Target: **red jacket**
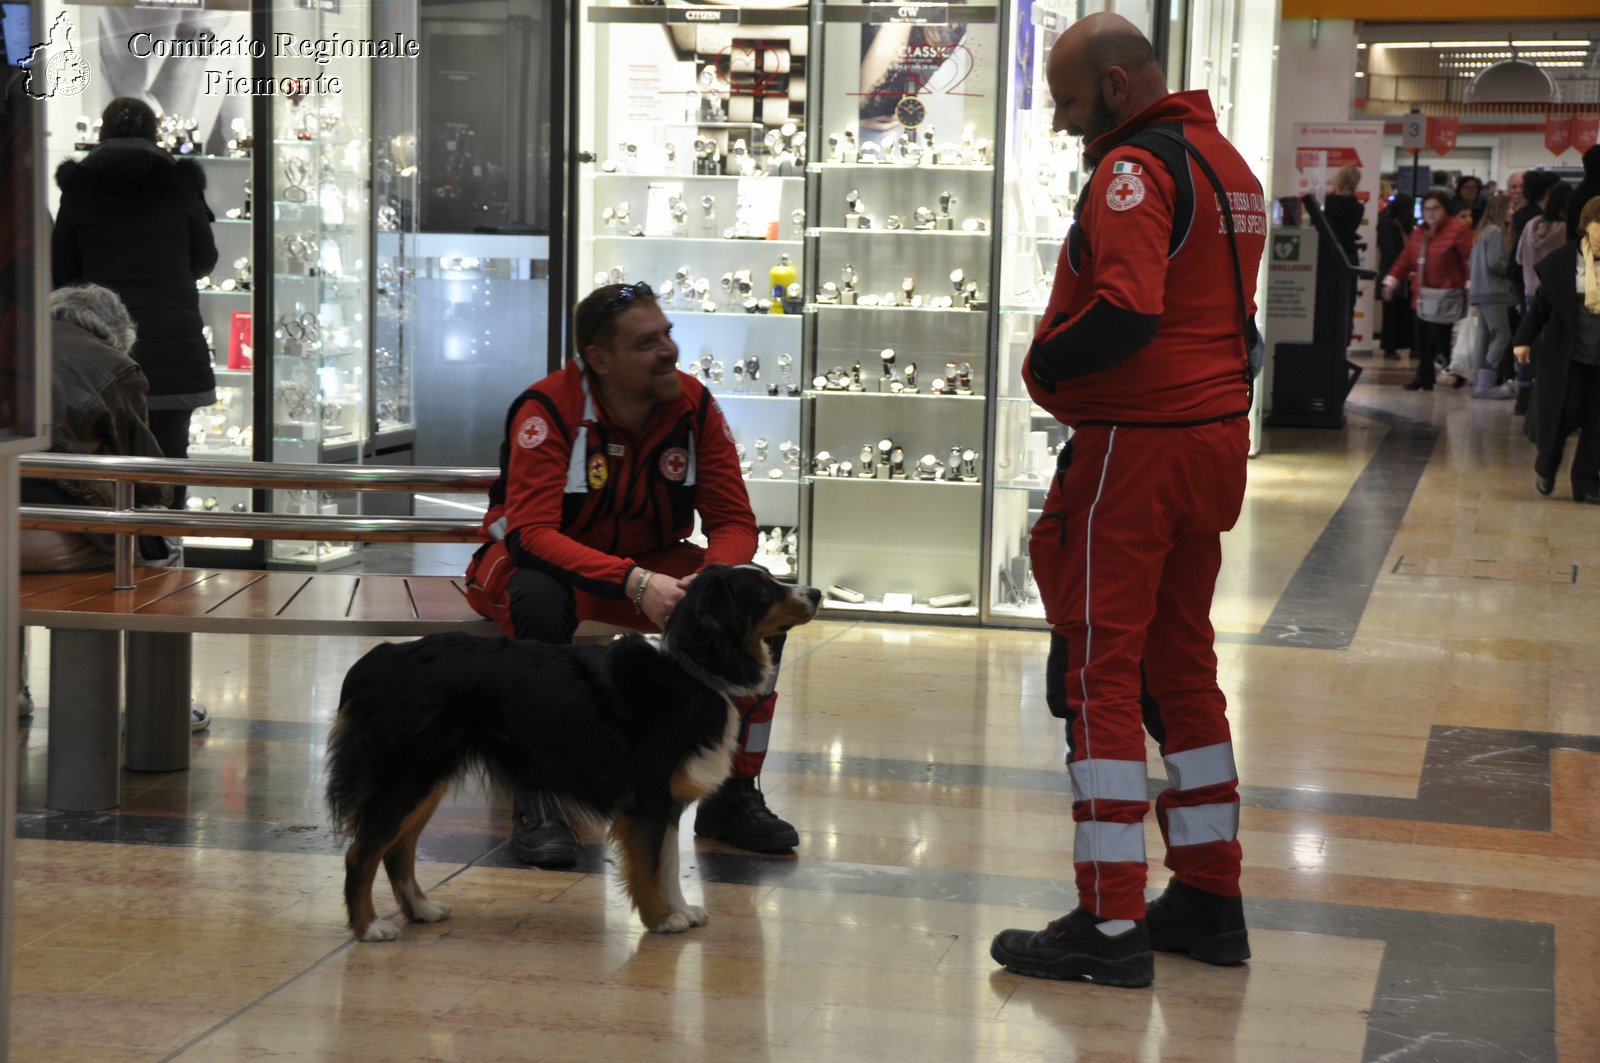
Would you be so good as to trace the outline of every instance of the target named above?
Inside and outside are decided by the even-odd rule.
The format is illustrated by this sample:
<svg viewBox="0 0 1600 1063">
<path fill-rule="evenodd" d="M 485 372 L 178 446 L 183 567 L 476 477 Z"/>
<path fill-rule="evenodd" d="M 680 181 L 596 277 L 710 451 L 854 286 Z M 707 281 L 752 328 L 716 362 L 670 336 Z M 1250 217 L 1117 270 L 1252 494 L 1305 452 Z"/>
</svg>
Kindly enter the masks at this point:
<svg viewBox="0 0 1600 1063">
<path fill-rule="evenodd" d="M 1425 260 L 1425 276 L 1411 288 L 1411 306 L 1417 307 L 1420 288 L 1466 288 L 1469 280 L 1469 266 L 1474 235 L 1471 227 L 1453 216 L 1447 216 L 1441 221 L 1438 233 L 1430 235 L 1426 224 L 1418 224 L 1408 236 L 1404 250 L 1389 271 L 1389 275 L 1403 281 L 1417 269 L 1418 261 L 1424 257 L 1423 240 L 1429 240 Z"/>
<path fill-rule="evenodd" d="M 1234 280 L 1235 269 L 1220 205 L 1205 174 L 1178 145 L 1143 148 L 1124 143 L 1143 130 L 1163 126 L 1183 134 L 1207 160 L 1227 192 L 1235 223 L 1247 311 L 1253 319 L 1257 273 L 1268 230 L 1262 188 L 1243 158 L 1221 134 L 1206 91 L 1173 92 L 1091 143 L 1085 153 L 1095 169 L 1078 202 L 1077 218 L 1059 258 L 1050 299 L 1022 373 L 1033 399 L 1064 423 L 1179 424 L 1215 420 L 1248 412 L 1247 355 Z"/>
<path fill-rule="evenodd" d="M 706 563 L 742 564 L 753 558 L 758 534 L 730 429 L 710 392 L 691 376 L 680 373 L 682 392 L 677 402 L 656 407 L 638 435 L 616 423 L 577 362 L 535 383 L 511 405 L 500 459 L 501 477 L 490 490 L 490 504 L 480 536 L 486 543 L 503 538 L 515 564 L 542 570 L 573 587 L 604 598 L 625 598 L 624 579 L 634 564 L 631 555 L 662 549 L 690 535 L 696 510 L 709 543 Z"/>
</svg>

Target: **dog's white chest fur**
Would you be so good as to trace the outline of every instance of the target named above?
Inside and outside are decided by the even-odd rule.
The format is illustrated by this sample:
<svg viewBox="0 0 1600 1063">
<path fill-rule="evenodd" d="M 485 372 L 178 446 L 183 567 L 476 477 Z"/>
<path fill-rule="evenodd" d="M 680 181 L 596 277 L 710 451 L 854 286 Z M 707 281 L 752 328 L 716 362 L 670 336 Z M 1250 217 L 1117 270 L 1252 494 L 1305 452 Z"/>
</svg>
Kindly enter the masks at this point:
<svg viewBox="0 0 1600 1063">
<path fill-rule="evenodd" d="M 723 737 L 717 744 L 694 755 L 680 769 L 679 776 L 706 796 L 717 790 L 730 775 L 732 753 L 737 744 L 740 724 L 740 713 L 730 698 L 723 697 L 728 711 Z"/>
</svg>

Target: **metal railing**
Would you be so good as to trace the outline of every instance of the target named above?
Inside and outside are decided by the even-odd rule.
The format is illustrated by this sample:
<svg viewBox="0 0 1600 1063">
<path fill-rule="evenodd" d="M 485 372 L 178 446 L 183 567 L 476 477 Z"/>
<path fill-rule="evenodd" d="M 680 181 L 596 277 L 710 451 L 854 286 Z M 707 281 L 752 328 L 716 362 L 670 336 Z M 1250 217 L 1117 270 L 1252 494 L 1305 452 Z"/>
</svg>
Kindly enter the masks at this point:
<svg viewBox="0 0 1600 1063">
<path fill-rule="evenodd" d="M 132 588 L 136 537 L 142 534 L 213 534 L 228 532 L 255 540 L 316 540 L 380 542 L 470 542 L 477 538 L 481 520 L 474 518 L 385 517 L 143 509 L 134 506 L 134 486 L 138 483 L 233 486 L 278 490 L 411 491 L 486 491 L 499 474 L 493 468 L 222 462 L 91 455 L 34 454 L 18 460 L 23 477 L 113 482 L 113 508 L 33 505 L 19 506 L 20 528 L 114 534 L 114 586 Z"/>
</svg>

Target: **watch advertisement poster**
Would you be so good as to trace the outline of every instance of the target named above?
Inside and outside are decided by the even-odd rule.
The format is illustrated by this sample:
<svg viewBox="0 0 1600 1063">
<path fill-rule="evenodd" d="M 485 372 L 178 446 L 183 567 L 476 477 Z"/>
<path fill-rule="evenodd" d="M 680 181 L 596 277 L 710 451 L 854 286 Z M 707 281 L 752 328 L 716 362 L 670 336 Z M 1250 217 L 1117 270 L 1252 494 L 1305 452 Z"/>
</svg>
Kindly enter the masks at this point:
<svg viewBox="0 0 1600 1063">
<path fill-rule="evenodd" d="M 901 134 L 930 123 L 959 128 L 966 119 L 962 98 L 981 95 L 971 80 L 977 64 L 967 22 L 958 21 L 960 4 L 943 5 L 947 23 L 899 21 L 864 25 L 861 30 L 861 63 L 859 95 L 859 130 L 862 144 L 882 141 L 890 132 Z"/>
</svg>

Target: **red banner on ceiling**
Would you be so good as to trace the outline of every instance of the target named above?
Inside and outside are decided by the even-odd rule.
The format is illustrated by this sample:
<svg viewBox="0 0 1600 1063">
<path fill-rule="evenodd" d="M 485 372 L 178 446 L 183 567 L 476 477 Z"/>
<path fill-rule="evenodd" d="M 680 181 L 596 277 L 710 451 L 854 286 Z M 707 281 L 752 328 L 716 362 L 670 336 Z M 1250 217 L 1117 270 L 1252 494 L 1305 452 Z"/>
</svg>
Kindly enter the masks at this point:
<svg viewBox="0 0 1600 1063">
<path fill-rule="evenodd" d="M 1546 115 L 1544 141 L 1548 150 L 1553 154 L 1558 156 L 1565 152 L 1572 145 L 1572 118 L 1566 115 Z"/>
<path fill-rule="evenodd" d="M 1428 117 L 1426 124 L 1427 142 L 1430 148 L 1439 156 L 1447 155 L 1457 144 L 1458 118 L 1454 116 L 1443 117 Z"/>
<path fill-rule="evenodd" d="M 1571 138 L 1573 147 L 1581 154 L 1600 140 L 1600 115 L 1574 115 L 1571 119 Z"/>
</svg>

